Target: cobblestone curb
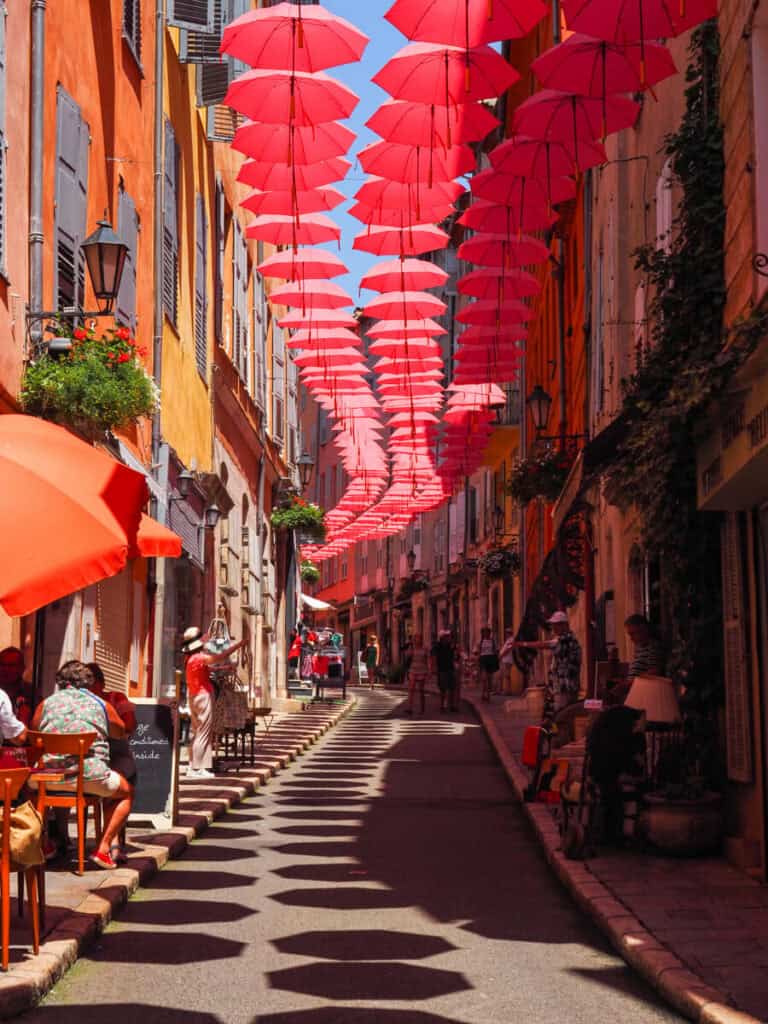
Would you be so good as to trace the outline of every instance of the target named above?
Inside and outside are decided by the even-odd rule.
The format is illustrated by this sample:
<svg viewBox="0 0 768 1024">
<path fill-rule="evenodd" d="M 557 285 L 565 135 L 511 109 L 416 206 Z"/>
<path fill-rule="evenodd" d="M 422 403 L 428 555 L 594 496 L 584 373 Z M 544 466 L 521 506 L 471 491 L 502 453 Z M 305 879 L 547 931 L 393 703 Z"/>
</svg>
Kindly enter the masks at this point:
<svg viewBox="0 0 768 1024">
<path fill-rule="evenodd" d="M 270 753 L 269 748 L 279 744 L 278 734 L 263 741 L 258 768 L 243 768 L 238 775 L 214 780 L 209 786 L 220 790 L 220 795 L 201 797 L 202 808 L 196 810 L 194 790 L 181 790 L 180 824 L 163 832 L 157 845 L 143 844 L 142 854 L 130 857 L 130 865 L 107 873 L 96 887 L 62 919 L 41 945 L 39 954 L 12 966 L 7 974 L 0 976 L 0 1020 L 15 1017 L 36 1005 L 75 962 L 88 944 L 104 930 L 119 909 L 139 887 L 147 883 L 168 861 L 179 857 L 193 839 L 204 833 L 208 826 L 257 790 L 313 745 L 352 710 L 357 702 L 353 696 L 349 703 L 320 723 L 309 736 L 288 740 L 288 750 L 282 749 L 279 755 Z M 302 726 L 307 723 L 303 713 L 295 713 L 296 724 Z M 273 727 L 277 730 L 287 722 L 284 718 Z"/>
<path fill-rule="evenodd" d="M 534 830 L 549 864 L 574 899 L 606 935 L 617 952 L 679 1012 L 699 1024 L 765 1024 L 765 1022 L 734 1008 L 725 994 L 694 973 L 635 917 L 607 886 L 596 878 L 585 863 L 566 859 L 560 849 L 560 838 L 555 821 L 545 805 L 524 802 L 523 793 L 530 780 L 506 745 L 495 723 L 481 702 L 473 696 L 463 695 L 464 699 L 477 715 Z"/>
</svg>

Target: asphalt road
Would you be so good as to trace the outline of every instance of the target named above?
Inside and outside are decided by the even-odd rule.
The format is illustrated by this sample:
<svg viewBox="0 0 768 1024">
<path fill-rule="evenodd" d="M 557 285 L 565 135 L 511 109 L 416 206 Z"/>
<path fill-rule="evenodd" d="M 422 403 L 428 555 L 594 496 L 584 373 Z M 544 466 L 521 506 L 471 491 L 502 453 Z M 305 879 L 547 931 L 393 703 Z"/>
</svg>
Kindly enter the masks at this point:
<svg viewBox="0 0 768 1024">
<path fill-rule="evenodd" d="M 393 1024 L 551 1024 L 645 1024 L 680 1021 L 611 951 L 566 895 L 540 855 L 482 730 L 472 717 L 431 713 L 411 721 L 400 714 L 401 697 L 364 693 L 359 708 L 290 769 L 211 828 L 128 904 L 121 916 L 39 1007 L 22 1018 L 28 1024 Z"/>
</svg>

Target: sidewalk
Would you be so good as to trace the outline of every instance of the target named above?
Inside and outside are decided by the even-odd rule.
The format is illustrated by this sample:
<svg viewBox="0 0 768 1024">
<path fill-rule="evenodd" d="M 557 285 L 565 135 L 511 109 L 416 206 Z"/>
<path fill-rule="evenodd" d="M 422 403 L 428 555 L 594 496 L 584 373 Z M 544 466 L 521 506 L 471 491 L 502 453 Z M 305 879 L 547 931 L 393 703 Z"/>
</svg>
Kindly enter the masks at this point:
<svg viewBox="0 0 768 1024">
<path fill-rule="evenodd" d="M 332 728 L 353 707 L 354 699 L 343 705 L 314 706 L 302 711 L 276 715 L 268 736 L 259 728 L 255 764 L 211 780 L 181 781 L 179 825 L 164 832 L 128 828 L 129 861 L 127 865 L 109 873 L 92 868 L 79 877 L 68 867 L 46 871 L 46 921 L 38 957 L 32 954 L 28 913 L 23 922 L 17 917 L 14 898 L 11 913 L 11 961 L 8 973 L 0 976 L 0 1018 L 6 1019 L 30 1009 L 44 996 L 77 959 L 83 947 L 104 929 L 117 910 L 141 884 L 145 883 L 171 858 L 178 857 L 207 826 L 256 790 Z"/>
<path fill-rule="evenodd" d="M 701 1024 L 764 1024 L 768 1019 L 768 890 L 719 858 L 681 860 L 629 851 L 610 851 L 585 861 L 569 861 L 561 854 L 558 831 L 551 811 L 543 804 L 522 804 L 541 843 L 548 862 L 582 908 L 590 914 L 620 954 L 682 1013 Z M 497 696 L 491 704 L 483 703 L 471 690 L 461 695 L 475 710 L 519 798 L 530 778 L 519 759 L 525 727 L 536 723 L 526 714 L 524 700 Z"/>
</svg>

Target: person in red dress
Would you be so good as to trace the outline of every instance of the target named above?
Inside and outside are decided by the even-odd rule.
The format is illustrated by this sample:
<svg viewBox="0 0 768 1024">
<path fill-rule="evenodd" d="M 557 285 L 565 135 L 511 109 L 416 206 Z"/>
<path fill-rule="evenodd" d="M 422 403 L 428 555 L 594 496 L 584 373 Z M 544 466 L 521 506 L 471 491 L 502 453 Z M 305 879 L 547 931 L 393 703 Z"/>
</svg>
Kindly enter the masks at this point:
<svg viewBox="0 0 768 1024">
<path fill-rule="evenodd" d="M 243 647 L 246 641 L 242 640 L 214 653 L 204 650 L 207 636 L 203 636 L 199 627 L 189 627 L 184 634 L 182 650 L 186 657 L 185 674 L 191 719 L 191 740 L 189 766 L 186 774 L 187 778 L 213 778 L 213 733 L 212 729 L 215 692 L 210 676 L 210 669 L 227 663 L 231 654 Z"/>
</svg>

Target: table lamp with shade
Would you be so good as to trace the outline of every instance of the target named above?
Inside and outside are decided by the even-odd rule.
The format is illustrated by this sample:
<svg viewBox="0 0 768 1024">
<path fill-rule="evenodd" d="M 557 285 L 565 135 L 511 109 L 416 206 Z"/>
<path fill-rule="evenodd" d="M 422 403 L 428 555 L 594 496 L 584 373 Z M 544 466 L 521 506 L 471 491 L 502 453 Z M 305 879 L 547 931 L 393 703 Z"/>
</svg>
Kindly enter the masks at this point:
<svg viewBox="0 0 768 1024">
<path fill-rule="evenodd" d="M 635 676 L 625 700 L 625 705 L 644 712 L 649 726 L 674 726 L 682 721 L 674 683 L 670 678 L 652 675 Z"/>
</svg>

